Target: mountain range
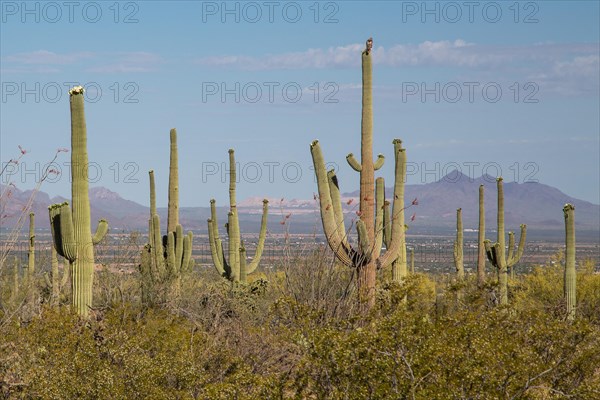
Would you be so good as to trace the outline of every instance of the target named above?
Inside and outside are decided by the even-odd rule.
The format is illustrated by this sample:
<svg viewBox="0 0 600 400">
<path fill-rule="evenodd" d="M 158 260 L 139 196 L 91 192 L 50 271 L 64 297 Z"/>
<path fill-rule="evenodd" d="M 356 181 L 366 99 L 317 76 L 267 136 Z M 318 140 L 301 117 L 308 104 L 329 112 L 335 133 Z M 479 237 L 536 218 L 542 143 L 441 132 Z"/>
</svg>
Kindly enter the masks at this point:
<svg viewBox="0 0 600 400">
<path fill-rule="evenodd" d="M 496 178 L 486 175 L 474 179 L 454 170 L 436 182 L 424 184 L 409 184 L 405 188 L 406 219 L 413 233 L 424 234 L 439 232 L 452 233 L 456 222 L 456 208 L 462 208 L 464 230 L 476 230 L 478 221 L 478 188 L 482 183 L 485 188 L 486 222 L 488 231 L 493 231 L 496 225 Z M 524 183 L 504 182 L 506 229 L 517 230 L 521 223 L 527 224 L 529 238 L 533 234 L 559 236 L 564 230 L 562 207 L 566 203 L 573 203 L 576 211 L 576 226 L 578 234 L 594 238 L 600 238 L 600 205 L 574 198 L 549 185 L 531 182 Z M 90 198 L 93 221 L 102 218 L 107 218 L 113 231 L 147 230 L 149 207 L 124 199 L 119 194 L 102 187 L 90 188 Z M 317 201 L 313 198 L 307 199 L 278 199 L 270 199 L 269 230 L 276 233 L 281 231 L 283 219 L 291 233 L 321 232 Z M 2 211 L 1 228 L 11 228 L 33 192 L 0 185 L 2 196 Z M 262 209 L 262 198 L 248 198 L 239 203 L 241 230 L 245 232 L 258 232 Z M 192 229 L 201 233 L 206 233 L 206 221 L 210 214 L 208 203 L 206 207 L 180 207 L 180 221 L 185 229 Z M 31 209 L 38 217 L 35 225 L 39 228 L 48 228 L 47 208 L 50 204 L 66 201 L 63 197 L 52 197 L 40 190 L 36 195 Z M 347 221 L 357 218 L 355 213 L 358 209 L 358 191 L 342 193 L 343 207 Z M 228 207 L 218 207 L 219 223 L 225 222 Z M 161 220 L 166 220 L 166 208 L 158 208 Z M 392 198 L 393 188 L 386 188 L 386 198 Z M 414 199 L 417 205 L 411 205 Z"/>
</svg>

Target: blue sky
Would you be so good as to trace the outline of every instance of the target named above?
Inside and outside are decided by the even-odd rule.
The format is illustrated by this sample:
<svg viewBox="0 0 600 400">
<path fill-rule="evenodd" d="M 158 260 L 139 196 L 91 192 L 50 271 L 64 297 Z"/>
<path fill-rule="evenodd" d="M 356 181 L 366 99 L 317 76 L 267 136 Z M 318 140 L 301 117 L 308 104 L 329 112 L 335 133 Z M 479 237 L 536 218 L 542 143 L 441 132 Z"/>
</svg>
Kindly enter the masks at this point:
<svg viewBox="0 0 600 400">
<path fill-rule="evenodd" d="M 224 171 L 228 148 L 235 147 L 239 168 L 238 197 L 310 198 L 316 192 L 308 144 L 319 138 L 327 160 L 338 166 L 342 192 L 358 189 L 358 176 L 344 162 L 347 152 L 360 153 L 360 53 L 368 36 L 374 37 L 374 151 L 392 159 L 392 139 L 402 138 L 409 160 L 408 183 L 431 183 L 456 168 L 471 176 L 502 174 L 506 181 L 537 181 L 555 186 L 571 196 L 600 203 L 600 128 L 599 3 L 594 1 L 482 2 L 341 1 L 337 2 L 203 2 L 199 1 L 79 2 L 27 2 L 1 1 L 0 67 L 2 88 L 0 127 L 0 158 L 3 163 L 18 155 L 18 144 L 28 150 L 19 169 L 4 175 L 24 190 L 34 187 L 42 165 L 53 157 L 56 148 L 70 146 L 68 93 L 69 81 L 86 85 L 89 156 L 94 165 L 92 186 L 104 186 L 132 200 L 148 205 L 147 170 L 155 169 L 160 206 L 166 205 L 169 129 L 176 126 L 179 136 L 181 206 L 207 206 L 211 197 L 225 203 L 228 194 Z M 70 155 L 62 153 L 57 161 L 63 174 L 53 182 L 44 182 L 43 191 L 69 196 L 68 166 Z M 393 171 L 391 161 L 380 171 L 390 181 Z"/>
</svg>

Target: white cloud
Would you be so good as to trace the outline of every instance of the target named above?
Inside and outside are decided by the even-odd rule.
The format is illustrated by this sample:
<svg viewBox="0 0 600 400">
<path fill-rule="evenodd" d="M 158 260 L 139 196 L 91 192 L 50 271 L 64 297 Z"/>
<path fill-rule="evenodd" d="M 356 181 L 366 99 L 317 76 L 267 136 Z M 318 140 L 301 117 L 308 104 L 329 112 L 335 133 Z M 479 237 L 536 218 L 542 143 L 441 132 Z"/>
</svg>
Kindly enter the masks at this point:
<svg viewBox="0 0 600 400">
<path fill-rule="evenodd" d="M 600 94 L 600 55 L 577 56 L 564 61 L 556 61 L 552 64 L 551 68 L 531 74 L 530 78 L 539 84 L 541 89 L 545 91 L 562 95 L 577 95 L 581 94 L 596 95 Z"/>
<path fill-rule="evenodd" d="M 564 62 L 558 62 L 554 65 L 553 72 L 559 76 L 565 76 L 582 75 L 592 77 L 597 77 L 600 69 L 600 56 L 596 54 L 587 56 L 576 57 L 572 60 Z"/>
<path fill-rule="evenodd" d="M 393 67 L 410 66 L 466 67 L 471 68 L 499 66 L 515 62 L 539 62 L 560 59 L 572 55 L 576 55 L 585 59 L 597 53 L 597 44 L 560 44 L 548 43 L 520 46 L 497 46 L 479 45 L 458 39 L 453 41 L 426 41 L 419 44 L 398 44 L 386 49 L 381 46 L 374 48 L 374 63 Z M 258 56 L 231 55 L 200 57 L 195 60 L 196 64 L 219 67 L 228 67 L 247 70 L 296 69 L 343 68 L 353 68 L 360 64 L 360 58 L 356 56 L 364 49 L 364 44 L 352 44 L 344 46 L 332 47 L 325 49 L 310 49 L 306 51 Z"/>
<path fill-rule="evenodd" d="M 90 52 L 85 52 L 60 54 L 45 50 L 32 51 L 34 52 L 19 53 L 12 55 L 6 56 L 4 60 L 5 62 L 18 64 L 59 65 L 67 65 L 76 63 L 82 60 L 89 59 L 95 56 Z"/>
<path fill-rule="evenodd" d="M 407 67 L 457 68 L 463 76 L 469 76 L 469 80 L 483 79 L 506 82 L 525 81 L 535 82 L 545 92 L 573 95 L 597 93 L 600 85 L 599 43 L 540 43 L 518 46 L 504 46 L 475 44 L 459 39 L 452 41 L 427 41 L 417 44 L 397 44 L 387 48 L 380 46 L 373 49 L 373 63 L 394 68 Z M 232 55 L 201 57 L 194 60 L 197 64 L 212 67 L 247 70 L 315 69 L 336 68 L 355 68 L 360 66 L 360 59 L 359 55 L 364 48 L 364 44 L 352 44 L 344 46 L 330 47 L 326 49 L 309 49 L 305 51 L 258 56 Z"/>
<path fill-rule="evenodd" d="M 86 71 L 100 73 L 124 73 L 147 72 L 155 71 L 158 65 L 163 63 L 163 59 L 157 54 L 146 52 L 128 52 L 124 53 L 118 53 L 111 57 L 114 62 L 108 64 L 89 67 Z"/>
<path fill-rule="evenodd" d="M 207 66 L 240 68 L 247 70 L 294 69 L 325 68 L 332 68 L 353 66 L 359 64 L 359 60 L 356 60 L 356 54 L 360 54 L 361 49 L 364 45 L 353 44 L 355 45 L 332 47 L 325 49 L 309 49 L 303 52 L 296 52 L 262 56 L 263 57 L 237 56 L 228 55 L 222 56 L 212 56 L 197 58 L 194 63 Z"/>
<path fill-rule="evenodd" d="M 99 53 L 90 52 L 58 53 L 46 50 L 38 50 L 31 52 L 19 53 L 3 57 L 3 73 L 28 73 L 61 72 L 60 67 L 83 65 L 86 71 L 102 73 L 121 73 L 146 72 L 155 70 L 158 65 L 163 63 L 163 59 L 157 54 L 142 51 L 134 52 Z"/>
</svg>

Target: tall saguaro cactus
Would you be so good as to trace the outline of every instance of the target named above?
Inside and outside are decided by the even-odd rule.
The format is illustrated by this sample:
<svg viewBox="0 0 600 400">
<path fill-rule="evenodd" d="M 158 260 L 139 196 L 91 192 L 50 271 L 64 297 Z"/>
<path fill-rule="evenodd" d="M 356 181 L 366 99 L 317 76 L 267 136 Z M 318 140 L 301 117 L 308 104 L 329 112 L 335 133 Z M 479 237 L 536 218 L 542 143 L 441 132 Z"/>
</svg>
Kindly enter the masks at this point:
<svg viewBox="0 0 600 400">
<path fill-rule="evenodd" d="M 454 243 L 453 252 L 455 268 L 457 273 L 457 279 L 462 280 L 465 275 L 464 271 L 463 250 L 464 245 L 463 242 L 463 234 L 462 211 L 459 207 L 456 211 L 457 219 L 457 227 L 456 238 Z"/>
<path fill-rule="evenodd" d="M 177 136 L 176 128 L 170 129 L 170 157 L 168 199 L 168 211 L 167 232 L 174 232 L 179 222 L 179 191 L 178 168 L 178 159 Z"/>
<path fill-rule="evenodd" d="M 485 241 L 486 254 L 490 262 L 498 270 L 498 278 L 500 298 L 500 305 L 508 305 L 508 268 L 513 266 L 519 261 L 523 254 L 526 237 L 526 224 L 520 224 L 521 230 L 519 244 L 515 251 L 515 241 L 513 232 L 509 232 L 509 236 L 508 255 L 506 255 L 505 238 L 504 205 L 503 180 L 500 176 L 497 180 L 497 199 L 498 203 L 497 210 L 497 242 L 492 245 L 489 239 Z"/>
<path fill-rule="evenodd" d="M 56 252 L 69 261 L 71 270 L 72 303 L 79 315 L 87 317 L 89 309 L 92 305 L 92 288 L 95 262 L 93 246 L 101 241 L 108 231 L 108 224 L 105 219 L 99 221 L 96 233 L 92 236 L 91 231 L 88 174 L 87 131 L 84 110 L 84 89 L 80 86 L 70 89 L 71 131 L 71 173 L 73 209 L 69 208 L 69 202 L 49 206 L 50 223 Z"/>
<path fill-rule="evenodd" d="M 393 209 L 389 219 L 384 218 L 384 181 L 382 177 L 375 180 L 374 173 L 384 165 L 384 157 L 379 155 L 377 161 L 373 160 L 372 72 L 371 50 L 374 42 L 370 38 L 362 55 L 362 109 L 361 132 L 361 163 L 357 161 L 351 153 L 347 157 L 348 164 L 356 171 L 360 173 L 360 215 L 356 225 L 358 236 L 358 245 L 356 249 L 351 247 L 347 237 L 341 205 L 337 178 L 333 170 L 327 173 L 324 159 L 318 140 L 313 141 L 310 146 L 318 187 L 321 216 L 324 231 L 329 245 L 340 262 L 357 270 L 359 295 L 361 301 L 369 307 L 374 306 L 375 296 L 376 270 L 398 262 L 398 272 L 406 274 L 406 260 L 404 216 L 404 186 L 406 171 L 406 155 L 400 140 L 394 140 L 395 169 L 394 200 Z M 384 232 L 387 245 L 385 254 L 381 254 Z"/>
<path fill-rule="evenodd" d="M 240 237 L 239 218 L 236 197 L 236 168 L 234 150 L 229 148 L 229 198 L 230 202 L 229 206 L 228 219 L 226 226 L 229 243 L 228 253 L 229 261 L 225 256 L 222 242 L 219 235 L 218 224 L 216 209 L 216 200 L 210 199 L 211 218 L 207 220 L 208 226 L 209 241 L 213 263 L 217 271 L 220 275 L 233 282 L 246 282 L 247 276 L 256 270 L 260 262 L 265 242 L 267 228 L 268 206 L 268 199 L 263 199 L 263 208 L 259 238 L 255 254 L 253 260 L 249 263 L 246 262 L 246 249 Z"/>
<path fill-rule="evenodd" d="M 485 217 L 484 194 L 484 186 L 483 184 L 479 186 L 479 213 L 478 236 L 478 247 L 477 270 L 477 283 L 479 288 L 483 287 L 485 280 L 486 251 L 485 248 Z"/>
<path fill-rule="evenodd" d="M 160 228 L 160 219 L 157 213 L 154 171 L 149 171 L 150 197 L 150 207 L 149 230 L 148 236 L 149 242 L 142 251 L 142 260 L 140 266 L 142 278 L 142 300 L 144 304 L 165 303 L 168 297 L 172 300 L 176 300 L 180 296 L 181 276 L 192 269 L 194 262 L 192 258 L 193 235 L 191 231 L 184 235 L 182 227 L 179 223 L 179 199 L 177 133 L 175 129 L 170 129 L 170 156 L 167 235 L 161 236 Z"/>
<path fill-rule="evenodd" d="M 565 224 L 565 258 L 564 281 L 564 296 L 566 301 L 567 313 L 567 318 L 570 320 L 574 320 L 576 315 L 576 278 L 575 255 L 575 223 L 574 219 L 575 215 L 575 207 L 571 204 L 566 204 L 563 209 Z"/>
</svg>

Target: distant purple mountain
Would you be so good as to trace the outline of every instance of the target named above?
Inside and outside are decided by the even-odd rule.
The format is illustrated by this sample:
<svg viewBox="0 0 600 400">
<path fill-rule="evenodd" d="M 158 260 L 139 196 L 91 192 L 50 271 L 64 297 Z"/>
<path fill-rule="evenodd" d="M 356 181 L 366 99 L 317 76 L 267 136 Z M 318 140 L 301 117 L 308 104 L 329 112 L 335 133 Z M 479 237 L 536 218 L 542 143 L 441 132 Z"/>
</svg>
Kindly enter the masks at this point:
<svg viewBox="0 0 600 400">
<path fill-rule="evenodd" d="M 407 207 L 416 197 L 418 204 L 407 209 L 407 220 L 414 212 L 416 219 L 410 223 L 412 232 L 431 229 L 452 229 L 455 225 L 455 213 L 457 208 L 462 208 L 464 229 L 476 229 L 478 218 L 478 189 L 480 184 L 484 184 L 487 231 L 492 231 L 496 225 L 496 179 L 488 175 L 473 179 L 457 171 L 453 171 L 435 183 L 406 185 L 405 200 Z M 597 236 L 600 232 L 600 205 L 573 198 L 550 186 L 539 183 L 526 183 L 504 182 L 506 230 L 518 230 L 519 224 L 525 223 L 535 231 L 553 231 L 557 236 L 564 228 L 562 209 L 565 203 L 575 204 L 577 229 Z M 102 218 L 107 218 L 112 229 L 146 231 L 148 222 L 149 208 L 122 198 L 119 194 L 102 187 L 90 188 L 90 197 L 93 221 Z M 291 199 L 281 206 L 278 199 L 272 199 L 268 228 L 275 233 L 280 231 L 281 214 L 291 214 L 290 225 L 292 232 L 303 233 L 311 232 L 316 228 L 320 233 L 321 227 L 316 214 L 318 210 L 314 199 Z M 258 232 L 262 200 L 249 199 L 239 203 L 241 229 L 245 232 Z M 6 218 L 2 218 L 1 227 L 11 227 L 32 192 L 10 187 L 11 195 L 3 206 Z M 206 232 L 206 220 L 210 214 L 208 207 L 181 207 L 180 220 L 185 229 L 191 229 Z M 37 216 L 36 225 L 40 228 L 49 228 L 47 205 L 67 200 L 61 197 L 50 198 L 45 192 L 38 192 L 32 207 Z M 220 222 L 226 221 L 226 207 L 218 207 Z M 344 205 L 347 212 L 356 212 L 358 199 L 349 206 Z M 343 194 L 343 198 L 358 198 L 358 191 Z M 166 209 L 160 207 L 158 211 L 162 221 L 166 221 Z M 386 198 L 392 198 L 392 188 L 386 188 Z M 0 184 L 0 190 L 4 191 L 6 187 Z"/>
<path fill-rule="evenodd" d="M 148 208 L 132 201 L 124 199 L 114 192 L 102 187 L 90 188 L 91 215 L 92 221 L 96 221 L 102 218 L 106 219 L 113 223 L 116 222 L 125 229 L 139 229 L 143 221 L 138 216 L 142 214 L 148 215 Z M 2 220 L 1 227 L 11 228 L 15 223 L 23 208 L 29 200 L 32 194 L 32 190 L 22 191 L 15 187 L 10 186 L 0 185 L 0 192 L 7 191 L 3 199 L 3 215 L 5 216 Z M 59 196 L 52 198 L 45 192 L 39 191 L 35 196 L 32 206 L 32 210 L 36 215 L 36 227 L 41 228 L 49 228 L 48 206 L 52 204 L 68 201 L 69 199 Z M 124 222 L 119 224 L 120 220 Z"/>
<path fill-rule="evenodd" d="M 406 185 L 405 192 L 405 202 L 408 206 L 414 198 L 418 199 L 418 206 L 412 207 L 406 213 L 410 215 L 416 212 L 415 226 L 429 226 L 444 227 L 455 226 L 456 208 L 462 208 L 463 222 L 465 229 L 471 228 L 476 229 L 478 222 L 478 191 L 481 184 L 485 187 L 485 207 L 487 229 L 493 229 L 496 225 L 497 196 L 496 179 L 488 175 L 473 179 L 458 171 L 452 171 L 438 181 L 426 184 Z M 507 229 L 518 230 L 521 223 L 526 223 L 528 227 L 544 230 L 564 230 L 564 223 L 562 209 L 567 202 L 575 205 L 577 229 L 600 231 L 600 205 L 573 198 L 553 187 L 539 183 L 518 183 L 504 181 L 504 194 L 505 218 Z M 392 198 L 393 188 L 386 188 L 386 198 Z M 358 191 L 342 195 L 346 197 L 358 197 Z"/>
</svg>

